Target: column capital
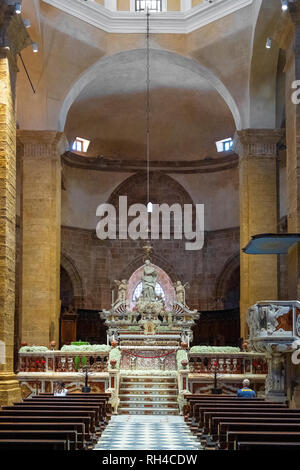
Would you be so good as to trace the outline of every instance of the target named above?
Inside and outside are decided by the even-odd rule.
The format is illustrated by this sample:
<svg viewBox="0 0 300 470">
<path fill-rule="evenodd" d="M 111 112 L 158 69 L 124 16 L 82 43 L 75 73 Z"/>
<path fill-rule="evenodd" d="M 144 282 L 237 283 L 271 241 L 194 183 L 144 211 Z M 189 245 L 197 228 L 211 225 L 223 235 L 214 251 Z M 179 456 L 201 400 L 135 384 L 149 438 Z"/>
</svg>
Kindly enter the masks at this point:
<svg viewBox="0 0 300 470">
<path fill-rule="evenodd" d="M 23 157 L 36 158 L 44 158 L 51 157 L 55 154 L 61 155 L 69 148 L 68 142 L 64 133 L 56 131 L 48 131 L 50 130 L 43 131 L 21 130 L 17 130 L 17 144 L 22 147 L 23 151 Z"/>
<path fill-rule="evenodd" d="M 288 3 L 288 8 L 290 15 L 292 21 L 295 25 L 300 26 L 300 1 L 298 0 L 289 0 Z"/>
<path fill-rule="evenodd" d="M 25 27 L 22 19 L 20 15 L 16 14 L 15 5 L 9 5 L 3 1 L 0 6 L 0 57 L 8 57 L 12 63 L 16 66 L 16 56 L 19 52 L 32 43 L 29 35 Z"/>
<path fill-rule="evenodd" d="M 285 129 L 245 129 L 236 131 L 234 139 L 233 147 L 235 152 L 241 157 L 265 157 L 272 158 L 276 157 L 276 146 L 285 133 Z"/>
</svg>

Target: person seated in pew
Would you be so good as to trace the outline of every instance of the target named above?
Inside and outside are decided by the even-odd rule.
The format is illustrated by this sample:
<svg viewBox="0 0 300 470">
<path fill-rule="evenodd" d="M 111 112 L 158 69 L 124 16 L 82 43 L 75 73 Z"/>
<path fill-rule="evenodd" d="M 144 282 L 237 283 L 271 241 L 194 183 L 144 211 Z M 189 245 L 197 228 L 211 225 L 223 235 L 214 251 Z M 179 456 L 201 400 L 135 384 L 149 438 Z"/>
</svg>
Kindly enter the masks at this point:
<svg viewBox="0 0 300 470">
<path fill-rule="evenodd" d="M 249 387 L 250 383 L 251 382 L 247 379 L 244 379 L 243 382 L 243 388 L 238 390 L 237 395 L 237 397 L 242 398 L 255 398 L 256 396 L 256 394 L 254 390 L 253 390 Z"/>
<path fill-rule="evenodd" d="M 63 382 L 58 382 L 56 386 L 56 388 L 54 392 L 54 396 L 66 396 L 67 392 L 67 389 L 65 387 L 65 383 Z"/>
</svg>

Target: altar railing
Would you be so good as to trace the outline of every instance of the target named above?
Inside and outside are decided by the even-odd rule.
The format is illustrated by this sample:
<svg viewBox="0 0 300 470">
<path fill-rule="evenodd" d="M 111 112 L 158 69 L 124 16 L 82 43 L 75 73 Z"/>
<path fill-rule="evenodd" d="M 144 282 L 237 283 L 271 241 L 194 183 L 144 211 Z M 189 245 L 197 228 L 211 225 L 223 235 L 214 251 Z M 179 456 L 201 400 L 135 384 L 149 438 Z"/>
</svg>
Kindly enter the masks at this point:
<svg viewBox="0 0 300 470">
<path fill-rule="evenodd" d="M 56 350 L 51 351 L 41 352 L 19 352 L 19 372 L 78 372 L 82 371 L 85 366 L 88 366 L 90 372 L 105 372 L 108 370 L 109 352 L 103 352 L 92 353 L 88 352 L 67 352 Z"/>
<path fill-rule="evenodd" d="M 194 353 L 188 352 L 189 369 L 189 373 L 196 374 L 206 374 L 213 373 L 216 367 L 219 374 L 267 374 L 268 370 L 267 362 L 264 354 L 253 352 L 229 353 Z"/>
</svg>

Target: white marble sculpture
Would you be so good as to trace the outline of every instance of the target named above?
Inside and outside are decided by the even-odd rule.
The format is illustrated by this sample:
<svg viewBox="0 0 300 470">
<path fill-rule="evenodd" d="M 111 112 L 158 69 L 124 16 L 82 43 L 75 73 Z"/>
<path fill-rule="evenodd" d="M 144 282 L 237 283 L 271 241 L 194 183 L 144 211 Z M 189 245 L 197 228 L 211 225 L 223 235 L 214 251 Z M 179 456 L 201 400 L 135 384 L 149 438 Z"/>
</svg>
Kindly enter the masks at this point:
<svg viewBox="0 0 300 470">
<path fill-rule="evenodd" d="M 176 294 L 176 301 L 183 305 L 184 306 L 186 306 L 186 288 L 190 286 L 188 285 L 190 284 L 186 283 L 183 285 L 181 281 L 178 280 L 174 285 Z"/>
<path fill-rule="evenodd" d="M 128 283 L 126 279 L 124 279 L 120 281 L 119 280 L 115 280 L 114 282 L 118 287 L 118 293 L 116 301 L 113 303 L 118 304 L 119 302 L 123 303 L 126 303 L 127 289 L 127 285 Z"/>
<path fill-rule="evenodd" d="M 145 262 L 142 279 L 142 291 L 141 295 L 142 295 L 144 301 L 153 302 L 156 300 L 155 287 L 157 280 L 158 274 L 154 268 L 151 264 L 149 260 L 146 260 Z"/>
<path fill-rule="evenodd" d="M 117 393 L 115 388 L 109 388 L 104 392 L 112 394 L 111 395 L 110 398 L 108 402 L 111 405 L 112 409 L 112 414 L 118 414 L 117 410 L 120 403 L 120 399 L 118 398 Z"/>
</svg>

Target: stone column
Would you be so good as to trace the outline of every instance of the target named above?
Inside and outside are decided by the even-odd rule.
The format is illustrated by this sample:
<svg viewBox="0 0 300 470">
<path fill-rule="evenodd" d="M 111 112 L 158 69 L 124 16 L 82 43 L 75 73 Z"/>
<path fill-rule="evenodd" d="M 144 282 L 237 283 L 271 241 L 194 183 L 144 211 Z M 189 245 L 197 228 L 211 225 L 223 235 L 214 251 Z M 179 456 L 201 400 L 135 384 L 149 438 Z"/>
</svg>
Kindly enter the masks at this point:
<svg viewBox="0 0 300 470">
<path fill-rule="evenodd" d="M 22 242 L 23 246 L 22 267 L 22 288 L 21 301 L 22 307 L 21 330 L 21 339 L 29 344 L 48 346 L 50 341 L 56 341 L 58 345 L 59 335 L 60 293 L 60 254 L 61 208 L 61 155 L 67 147 L 67 142 L 64 134 L 54 131 L 30 131 L 23 130 L 16 132 L 22 152 L 22 172 L 23 180 L 22 203 Z"/>
<path fill-rule="evenodd" d="M 0 405 L 10 404 L 14 401 L 19 400 L 21 396 L 19 384 L 13 369 L 14 331 L 15 297 L 15 285 L 16 221 L 16 129 L 15 106 L 15 85 L 17 69 L 16 56 L 29 42 L 29 37 L 20 18 L 15 13 L 15 8 L 2 2 L 0 6 L 0 198 L 1 202 L 0 219 Z"/>
<path fill-rule="evenodd" d="M 300 2 L 289 3 L 290 16 L 292 20 L 292 24 L 287 37 L 283 45 L 286 49 L 286 63 L 285 67 L 286 81 L 286 136 L 287 156 L 286 160 L 287 170 L 288 212 L 288 233 L 300 233 L 300 168 L 298 159 L 300 155 L 300 105 L 296 105 L 292 100 L 292 95 L 296 90 L 291 86 L 295 80 L 300 80 Z M 299 283 L 300 277 L 300 248 L 298 243 L 288 251 L 288 297 L 291 299 L 297 299 L 300 294 L 300 287 Z"/>
<path fill-rule="evenodd" d="M 240 197 L 240 244 L 241 250 L 247 245 L 253 235 L 265 233 L 277 233 L 278 212 L 277 201 L 276 154 L 276 145 L 283 133 L 281 130 L 257 129 L 249 129 L 237 131 L 234 144 L 235 150 L 240 156 L 239 171 Z M 240 269 L 241 277 L 240 319 L 241 327 L 241 337 L 246 339 L 248 335 L 248 328 L 246 322 L 247 311 L 250 306 L 261 300 L 278 300 L 277 255 L 246 255 L 241 251 L 241 265 Z"/>
</svg>

